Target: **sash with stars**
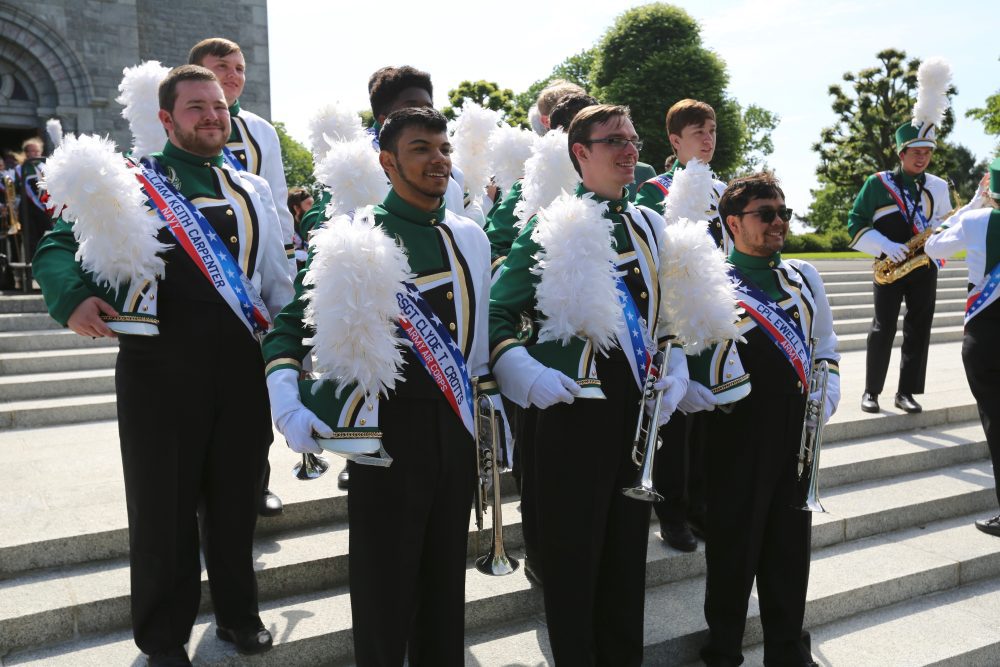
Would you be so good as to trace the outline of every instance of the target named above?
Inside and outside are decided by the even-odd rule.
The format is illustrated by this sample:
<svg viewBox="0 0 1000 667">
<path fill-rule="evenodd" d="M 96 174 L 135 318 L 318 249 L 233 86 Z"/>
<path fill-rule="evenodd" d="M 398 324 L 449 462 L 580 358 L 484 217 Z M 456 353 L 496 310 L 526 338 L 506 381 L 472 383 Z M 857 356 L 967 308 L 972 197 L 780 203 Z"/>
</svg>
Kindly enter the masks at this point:
<svg viewBox="0 0 1000 667">
<path fill-rule="evenodd" d="M 971 291 L 967 300 L 964 324 L 966 325 L 979 313 L 995 301 L 1000 295 L 1000 263 L 985 275 L 982 281 Z"/>
<path fill-rule="evenodd" d="M 737 267 L 730 265 L 729 274 L 737 283 L 738 304 L 754 322 L 774 343 L 789 362 L 802 383 L 803 390 L 807 392 L 809 385 L 807 369 L 811 369 L 810 352 L 803 332 L 798 323 L 783 309 L 755 285 L 744 277 Z"/>
<path fill-rule="evenodd" d="M 623 312 L 623 318 L 624 328 L 620 327 L 617 336 L 622 349 L 626 353 L 633 376 L 640 390 L 644 389 L 647 374 L 652 363 L 651 344 L 649 337 L 645 334 L 646 322 L 640 315 L 636 304 L 621 276 L 616 279 L 620 302 Z"/>
<path fill-rule="evenodd" d="M 911 224 L 915 235 L 926 229 L 930 224 L 925 215 L 922 206 L 915 203 L 905 188 L 900 188 L 894 180 L 892 172 L 884 171 L 877 173 L 877 177 L 889 193 L 906 220 Z"/>
<path fill-rule="evenodd" d="M 414 353 L 471 435 L 475 438 L 473 391 L 466 364 L 460 348 L 414 284 L 403 282 L 404 290 L 395 294 L 401 310 L 398 325 L 404 335 L 412 342 Z"/>
<path fill-rule="evenodd" d="M 224 146 L 222 152 L 225 162 L 236 171 L 246 171 L 246 168 L 243 164 L 227 146 Z"/>
<path fill-rule="evenodd" d="M 251 282 L 202 213 L 167 180 L 158 162 L 145 157 L 139 165 L 138 179 L 161 219 L 165 222 L 178 243 L 224 300 L 245 325 L 252 336 L 259 339 L 271 326 L 267 308 Z"/>
</svg>

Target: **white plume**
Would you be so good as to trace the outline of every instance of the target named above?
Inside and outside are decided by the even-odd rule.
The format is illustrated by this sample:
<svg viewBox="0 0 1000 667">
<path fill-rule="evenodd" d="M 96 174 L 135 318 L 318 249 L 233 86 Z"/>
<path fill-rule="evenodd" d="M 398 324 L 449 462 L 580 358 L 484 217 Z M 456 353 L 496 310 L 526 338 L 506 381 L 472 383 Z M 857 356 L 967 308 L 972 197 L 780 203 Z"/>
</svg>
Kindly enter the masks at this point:
<svg viewBox="0 0 1000 667">
<path fill-rule="evenodd" d="M 76 257 L 99 284 L 107 284 L 117 290 L 123 283 L 153 279 L 164 274 L 164 260 L 157 254 L 167 248 L 156 240 L 156 233 L 164 223 L 145 206 L 146 199 L 136 179 L 135 171 L 126 162 L 109 139 L 91 135 L 76 137 L 69 135 L 47 160 L 43 183 L 56 210 L 62 209 L 61 217 L 74 224 L 74 234 L 80 246 Z"/>
<path fill-rule="evenodd" d="M 485 108 L 474 102 L 466 100 L 453 124 L 453 135 L 451 140 L 454 150 L 452 161 L 463 172 L 465 190 L 474 197 L 482 193 L 489 182 L 491 174 L 489 143 L 490 137 L 501 121 L 501 114 L 497 111 Z"/>
<path fill-rule="evenodd" d="M 135 66 L 123 69 L 123 78 L 118 87 L 120 94 L 116 101 L 124 107 L 120 115 L 128 121 L 133 140 L 131 154 L 136 160 L 163 149 L 166 139 L 165 131 L 158 117 L 159 108 L 158 87 L 170 70 L 156 61 L 147 61 Z"/>
<path fill-rule="evenodd" d="M 528 117 L 529 122 L 533 130 L 537 135 L 542 136 L 546 135 L 549 131 L 544 125 L 541 120 L 541 115 L 536 105 L 529 108 Z"/>
<path fill-rule="evenodd" d="M 706 211 L 707 202 L 711 201 L 715 185 L 713 176 L 709 165 L 696 159 L 691 159 L 684 169 L 676 169 L 669 194 L 664 201 L 664 217 L 668 226 L 684 218 L 696 221 L 708 218 Z"/>
<path fill-rule="evenodd" d="M 505 192 L 510 189 L 515 181 L 524 177 L 526 162 L 531 156 L 537 136 L 530 131 L 519 127 L 514 127 L 502 122 L 490 135 L 488 149 L 492 159 L 492 169 L 495 182 Z"/>
<path fill-rule="evenodd" d="M 564 193 L 539 212 L 537 224 L 530 237 L 542 247 L 536 257 L 538 264 L 531 271 L 541 276 L 536 291 L 537 306 L 543 318 L 538 341 L 557 340 L 564 344 L 574 337 L 589 339 L 598 351 L 604 352 L 616 344 L 616 330 L 623 319 L 616 282 L 616 252 L 613 245 L 612 222 L 603 216 L 608 203 L 598 203 L 591 195 L 580 197 Z"/>
<path fill-rule="evenodd" d="M 673 334 L 682 342 L 688 355 L 694 355 L 719 342 L 739 338 L 737 326 L 739 315 L 734 284 L 728 275 L 725 258 L 716 246 L 704 220 L 696 222 L 682 218 L 667 226 L 665 240 L 659 251 L 659 274 L 661 289 L 659 334 Z M 670 198 L 674 196 L 672 188 Z"/>
<path fill-rule="evenodd" d="M 358 140 L 367 136 L 362 126 L 360 115 L 339 103 L 324 105 L 309 119 L 309 144 L 314 157 L 314 161 L 318 162 L 323 159 L 332 143 Z"/>
<path fill-rule="evenodd" d="M 339 383 L 337 395 L 348 385 L 355 383 L 364 391 L 375 394 L 393 389 L 404 364 L 400 347 L 403 341 L 397 334 L 397 322 L 400 315 L 396 294 L 403 289 L 401 283 L 411 276 L 407 259 L 401 247 L 376 224 L 370 206 L 358 211 L 354 218 L 339 216 L 314 232 L 310 241 L 314 255 L 302 282 L 309 287 L 304 295 L 308 302 L 305 309 L 305 322 L 315 328 L 315 334 L 307 343 L 312 344 L 316 362 L 314 372 L 322 379 L 333 379 Z"/>
<path fill-rule="evenodd" d="M 53 145 L 54 149 L 59 147 L 62 143 L 63 139 L 63 128 L 60 120 L 56 118 L 51 118 L 46 121 L 46 131 Z"/>
<path fill-rule="evenodd" d="M 326 211 L 329 218 L 366 206 L 380 203 L 389 191 L 389 185 L 384 171 L 378 161 L 378 153 L 372 150 L 370 138 L 366 136 L 355 140 L 330 144 L 324 159 L 317 163 L 315 169 L 315 177 L 327 187 L 331 195 L 331 199 Z"/>
<path fill-rule="evenodd" d="M 514 224 L 520 229 L 536 212 L 552 203 L 562 192 L 573 193 L 581 179 L 573 167 L 568 151 L 567 134 L 561 131 L 553 131 L 536 140 L 533 153 L 526 163 L 524 180 L 522 189 L 523 199 L 514 207 L 518 222 Z"/>
<path fill-rule="evenodd" d="M 920 127 L 927 122 L 939 128 L 950 104 L 946 93 L 951 83 L 952 73 L 950 66 L 946 61 L 940 58 L 932 58 L 923 62 L 918 69 L 917 75 L 918 87 L 917 101 L 914 106 L 912 124 L 916 127 Z"/>
</svg>

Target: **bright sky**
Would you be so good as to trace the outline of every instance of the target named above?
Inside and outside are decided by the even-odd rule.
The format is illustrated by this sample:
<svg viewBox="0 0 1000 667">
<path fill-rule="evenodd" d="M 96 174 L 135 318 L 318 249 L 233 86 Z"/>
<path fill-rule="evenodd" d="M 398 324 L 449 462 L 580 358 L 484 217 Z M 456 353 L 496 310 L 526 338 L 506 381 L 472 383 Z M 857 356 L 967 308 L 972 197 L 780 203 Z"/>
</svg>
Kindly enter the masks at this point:
<svg viewBox="0 0 1000 667">
<path fill-rule="evenodd" d="M 909 57 L 944 57 L 954 70 L 956 125 L 950 139 L 968 147 L 980 158 L 992 157 L 996 139 L 986 136 L 980 122 L 964 118 L 965 109 L 979 106 L 1000 87 L 1000 49 L 995 38 L 995 14 L 986 1 L 812 0 L 675 0 L 701 24 L 703 43 L 725 59 L 730 77 L 729 93 L 745 106 L 754 102 L 778 114 L 782 121 L 773 135 L 775 149 L 769 163 L 783 183 L 789 205 L 804 212 L 811 201 L 809 190 L 815 186 L 816 154 L 810 151 L 822 128 L 834 122 L 827 86 L 841 81 L 842 73 L 876 65 L 875 53 L 888 47 L 903 49 Z M 447 92 L 463 80 L 491 80 L 519 94 L 565 58 L 595 44 L 622 11 L 645 2 L 576 0 L 553 0 L 531 3 L 458 2 L 384 0 L 366 10 L 355 1 L 284 0 L 268 2 L 270 49 L 272 118 L 284 122 L 293 136 L 305 144 L 308 118 L 323 104 L 337 100 L 357 109 L 368 108 L 367 79 L 380 66 L 407 64 L 429 71 L 435 83 L 435 105 L 445 106 Z"/>
</svg>

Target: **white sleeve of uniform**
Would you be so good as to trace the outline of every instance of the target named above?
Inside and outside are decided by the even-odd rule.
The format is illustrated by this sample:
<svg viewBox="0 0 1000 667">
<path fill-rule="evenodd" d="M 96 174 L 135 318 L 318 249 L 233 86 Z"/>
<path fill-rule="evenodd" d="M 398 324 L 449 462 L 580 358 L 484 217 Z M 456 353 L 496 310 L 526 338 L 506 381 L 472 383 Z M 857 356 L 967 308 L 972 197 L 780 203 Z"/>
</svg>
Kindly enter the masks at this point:
<svg viewBox="0 0 1000 667">
<path fill-rule="evenodd" d="M 835 411 L 840 399 L 839 364 L 840 356 L 837 350 L 837 339 L 833 326 L 832 312 L 822 279 L 813 265 L 801 260 L 788 260 L 803 276 L 812 294 L 815 307 L 813 318 L 811 337 L 816 339 L 816 346 L 814 350 L 814 361 L 827 360 L 832 368 L 827 390 L 828 418 Z"/>
<path fill-rule="evenodd" d="M 929 221 L 932 227 L 936 227 L 940 225 L 944 219 L 952 211 L 952 195 L 947 181 L 929 173 L 926 178 L 926 186 L 933 196 L 934 208 L 931 214 Z"/>
<path fill-rule="evenodd" d="M 263 300 L 273 318 L 294 298 L 294 288 L 288 270 L 288 263 L 276 209 L 267 181 L 259 176 L 241 172 L 241 176 L 252 185 L 258 204 L 259 229 L 260 239 L 258 250 L 257 269 L 260 282 L 258 286 Z"/>
<path fill-rule="evenodd" d="M 925 244 L 925 253 L 933 259 L 946 259 L 966 248 L 965 229 L 963 223 L 963 215 L 955 215 L 949 221 L 937 229 L 927 240 Z"/>
<path fill-rule="evenodd" d="M 291 213 L 287 208 L 288 189 L 285 177 L 280 142 L 276 131 L 270 123 L 258 116 L 247 113 L 245 120 L 257 120 L 253 124 L 254 137 L 260 145 L 261 159 L 260 176 L 266 180 L 270 188 L 274 206 L 282 233 L 282 240 L 285 247 L 290 248 L 293 242 L 294 222 Z M 288 257 L 286 251 L 286 261 L 290 275 L 293 279 L 297 270 L 294 257 Z"/>
</svg>

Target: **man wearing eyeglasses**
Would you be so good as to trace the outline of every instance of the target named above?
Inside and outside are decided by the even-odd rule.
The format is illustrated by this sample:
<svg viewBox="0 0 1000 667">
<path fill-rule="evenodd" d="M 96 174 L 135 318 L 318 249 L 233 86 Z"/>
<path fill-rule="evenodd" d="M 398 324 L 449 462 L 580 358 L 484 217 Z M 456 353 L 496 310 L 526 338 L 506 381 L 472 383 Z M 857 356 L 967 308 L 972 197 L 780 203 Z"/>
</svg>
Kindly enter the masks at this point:
<svg viewBox="0 0 1000 667">
<path fill-rule="evenodd" d="M 797 461 L 812 364 L 825 359 L 830 367 L 825 406 L 826 419 L 836 410 L 840 391 L 838 360 L 831 311 L 819 273 L 807 262 L 780 258 L 792 212 L 785 205 L 783 192 L 772 174 L 760 173 L 734 180 L 725 191 L 718 207 L 735 241 L 728 259 L 744 315 L 739 325 L 745 342 L 726 342 L 691 360 L 692 378 L 681 408 L 707 409 L 706 468 L 706 552 L 707 574 L 705 612 L 710 638 L 701 655 L 706 665 L 717 667 L 741 664 L 743 636 L 751 588 L 756 580 L 764 639 L 764 664 L 794 666 L 813 665 L 808 636 L 802 631 L 810 560 L 811 512 L 792 508 L 797 484 Z M 714 401 L 701 399 L 708 391 L 721 403 L 727 394 L 743 395 L 726 410 L 714 410 Z"/>
<path fill-rule="evenodd" d="M 568 128 L 568 151 L 582 182 L 575 197 L 564 195 L 530 219 L 512 245 L 504 270 L 491 289 L 490 322 L 491 363 L 503 394 L 519 406 L 538 408 L 532 433 L 534 474 L 523 481 L 533 483 L 548 635 L 556 665 L 640 665 L 642 661 L 646 547 L 649 527 L 650 505 L 625 497 L 620 490 L 634 485 L 637 469 L 630 456 L 640 406 L 639 372 L 634 357 L 646 355 L 658 342 L 655 331 L 659 301 L 658 259 L 666 228 L 660 214 L 629 204 L 627 193 L 641 146 L 625 106 L 597 105 L 580 110 Z M 672 351 L 669 374 L 660 382 L 665 391 L 660 412 L 669 417 L 687 387 L 687 367 L 681 350 Z M 531 324 L 529 333 L 521 327 L 522 313 Z"/>
</svg>

